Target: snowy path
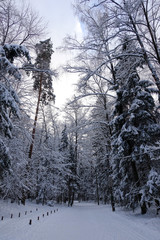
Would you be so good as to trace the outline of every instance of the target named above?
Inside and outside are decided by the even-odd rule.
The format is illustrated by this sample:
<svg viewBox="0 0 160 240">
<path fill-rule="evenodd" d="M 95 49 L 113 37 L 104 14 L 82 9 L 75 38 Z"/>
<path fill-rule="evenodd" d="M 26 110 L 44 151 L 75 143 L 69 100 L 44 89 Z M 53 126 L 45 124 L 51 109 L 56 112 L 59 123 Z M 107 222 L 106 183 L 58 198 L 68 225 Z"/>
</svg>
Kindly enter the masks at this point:
<svg viewBox="0 0 160 240">
<path fill-rule="evenodd" d="M 160 219 L 159 217 L 153 220 L 151 218 L 147 219 L 146 217 L 136 216 L 131 216 L 119 211 L 114 213 L 111 211 L 110 207 L 106 206 L 99 206 L 92 204 L 77 204 L 71 208 L 63 207 L 59 208 L 59 211 L 43 218 L 41 217 L 39 221 L 37 219 L 38 214 L 42 214 L 44 206 L 39 211 L 39 213 L 36 212 L 32 213 L 32 217 L 33 221 L 32 226 L 28 224 L 30 216 L 14 219 L 16 220 L 9 219 L 5 221 L 0 221 L 0 240 L 160 240 L 160 231 L 158 228 L 158 223 L 160 227 Z"/>
</svg>

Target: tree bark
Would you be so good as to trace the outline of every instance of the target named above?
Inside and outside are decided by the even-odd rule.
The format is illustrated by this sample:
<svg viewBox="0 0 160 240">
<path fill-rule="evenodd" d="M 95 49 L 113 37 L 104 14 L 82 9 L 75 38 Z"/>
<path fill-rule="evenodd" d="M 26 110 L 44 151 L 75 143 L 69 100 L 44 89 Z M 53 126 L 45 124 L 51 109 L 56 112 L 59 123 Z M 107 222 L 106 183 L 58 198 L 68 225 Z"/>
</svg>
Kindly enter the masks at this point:
<svg viewBox="0 0 160 240">
<path fill-rule="evenodd" d="M 41 95 L 42 91 L 42 75 L 43 75 L 41 72 L 40 78 L 40 82 L 39 91 L 37 104 L 35 116 L 33 129 L 32 132 L 32 141 L 30 146 L 29 155 L 30 160 L 32 156 L 34 142 L 35 136 L 36 127 L 37 123 L 39 110 L 40 102 Z"/>
<path fill-rule="evenodd" d="M 113 213 L 115 210 L 115 203 L 113 193 L 112 187 L 111 189 L 111 203 Z"/>
</svg>

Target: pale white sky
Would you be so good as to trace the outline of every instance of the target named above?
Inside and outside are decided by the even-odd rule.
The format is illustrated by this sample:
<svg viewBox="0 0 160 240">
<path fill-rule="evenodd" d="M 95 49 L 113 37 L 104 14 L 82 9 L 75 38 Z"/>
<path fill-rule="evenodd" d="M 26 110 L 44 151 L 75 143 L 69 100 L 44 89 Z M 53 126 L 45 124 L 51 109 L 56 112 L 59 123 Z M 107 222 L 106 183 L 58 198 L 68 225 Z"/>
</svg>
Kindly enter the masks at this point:
<svg viewBox="0 0 160 240">
<path fill-rule="evenodd" d="M 51 37 L 52 42 L 54 51 L 52 59 L 52 68 L 56 68 L 65 63 L 65 62 L 72 57 L 61 52 L 56 48 L 62 45 L 63 40 L 66 35 L 74 35 L 81 36 L 82 33 L 81 26 L 77 18 L 74 14 L 72 4 L 75 0 L 28 0 L 30 4 L 35 11 L 39 12 L 39 16 L 41 16 L 44 20 L 44 21 L 48 23 L 48 36 L 45 38 Z M 73 84 L 77 82 L 77 76 L 75 75 L 64 73 L 65 74 L 60 74 L 58 79 L 54 80 L 53 87 L 54 85 L 54 90 L 56 97 L 56 101 L 55 106 L 61 108 L 66 101 L 74 92 L 74 88 Z"/>
<path fill-rule="evenodd" d="M 48 23 L 48 36 L 45 38 L 51 37 L 52 42 L 54 51 L 52 59 L 52 68 L 56 68 L 61 65 L 65 63 L 65 62 L 72 57 L 61 52 L 56 48 L 62 45 L 63 40 L 66 35 L 76 35 L 80 36 L 82 33 L 81 26 L 77 18 L 74 14 L 72 4 L 75 0 L 28 0 L 33 9 L 37 11 L 44 21 Z M 77 82 L 77 76 L 70 74 L 64 73 L 60 74 L 58 79 L 54 81 L 53 85 L 56 98 L 55 106 L 60 108 L 64 105 L 66 101 L 74 92 L 74 88 L 73 84 Z"/>
</svg>

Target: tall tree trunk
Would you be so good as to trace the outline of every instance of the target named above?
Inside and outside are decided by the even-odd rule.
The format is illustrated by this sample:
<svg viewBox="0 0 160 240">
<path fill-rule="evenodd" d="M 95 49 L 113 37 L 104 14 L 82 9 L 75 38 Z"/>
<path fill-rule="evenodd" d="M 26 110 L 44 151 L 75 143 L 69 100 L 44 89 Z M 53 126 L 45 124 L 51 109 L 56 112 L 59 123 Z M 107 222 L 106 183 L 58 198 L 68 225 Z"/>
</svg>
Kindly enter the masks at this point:
<svg viewBox="0 0 160 240">
<path fill-rule="evenodd" d="M 68 187 L 68 207 L 71 206 L 71 196 L 72 192 L 71 187 L 71 180 L 69 178 Z"/>
<path fill-rule="evenodd" d="M 96 174 L 96 188 L 97 202 L 98 206 L 100 204 L 99 199 L 100 199 L 99 194 L 99 188 L 98 184 L 97 171 Z"/>
<path fill-rule="evenodd" d="M 32 132 L 32 141 L 30 146 L 29 155 L 30 160 L 32 156 L 34 142 L 35 136 L 36 127 L 37 123 L 38 115 L 39 111 L 40 101 L 42 90 L 42 75 L 43 75 L 41 72 L 40 79 L 40 83 L 38 97 L 37 105 L 36 110 L 35 116 L 33 129 Z"/>
<path fill-rule="evenodd" d="M 43 120 L 45 132 L 45 140 L 49 139 L 48 138 L 48 135 L 47 124 L 45 115 L 44 106 L 41 106 L 43 116 Z"/>
<path fill-rule="evenodd" d="M 113 192 L 112 186 L 111 188 L 111 203 L 113 213 L 115 210 L 115 202 Z"/>
</svg>

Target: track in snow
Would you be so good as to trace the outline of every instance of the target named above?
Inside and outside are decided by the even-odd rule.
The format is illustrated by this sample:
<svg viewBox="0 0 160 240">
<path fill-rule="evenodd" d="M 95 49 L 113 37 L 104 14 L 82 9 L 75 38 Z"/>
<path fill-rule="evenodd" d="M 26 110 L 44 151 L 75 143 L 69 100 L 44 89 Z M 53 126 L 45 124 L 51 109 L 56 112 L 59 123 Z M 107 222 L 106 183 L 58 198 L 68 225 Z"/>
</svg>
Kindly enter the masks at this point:
<svg viewBox="0 0 160 240">
<path fill-rule="evenodd" d="M 14 220 L 9 219 L 3 222 L 4 223 L 0 222 L 0 240 L 160 240 L 160 231 L 152 226 L 147 221 L 145 222 L 143 218 L 122 214 L 122 212 L 112 212 L 109 206 L 98 206 L 94 204 L 84 204 L 86 203 L 77 204 L 71 208 L 64 207 L 60 207 L 59 211 L 52 215 L 46 216 L 38 221 L 36 215 L 41 213 L 34 213 L 32 226 L 28 224 L 29 217 L 28 215 L 28 220 L 25 216 L 20 219 Z M 43 212 L 43 207 L 39 211 Z M 160 224 L 160 218 L 155 220 L 158 220 Z"/>
</svg>

